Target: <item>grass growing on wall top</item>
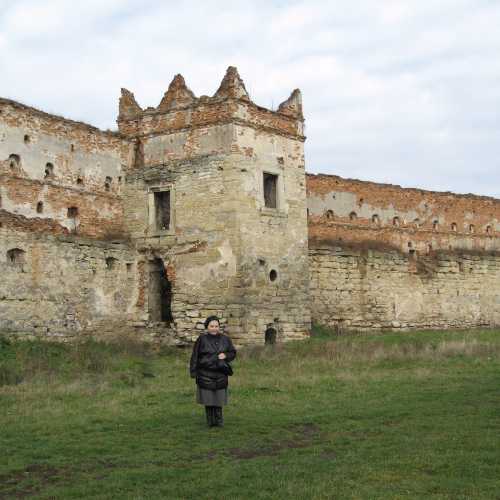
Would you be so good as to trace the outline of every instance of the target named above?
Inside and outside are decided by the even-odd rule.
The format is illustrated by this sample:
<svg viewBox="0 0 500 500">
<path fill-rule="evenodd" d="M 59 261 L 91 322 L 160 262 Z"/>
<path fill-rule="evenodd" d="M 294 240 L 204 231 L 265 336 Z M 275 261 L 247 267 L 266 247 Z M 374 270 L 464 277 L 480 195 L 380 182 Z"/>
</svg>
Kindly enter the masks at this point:
<svg viewBox="0 0 500 500">
<path fill-rule="evenodd" d="M 149 353 L 147 346 L 131 343 L 116 345 L 87 341 L 73 346 L 40 342 L 0 342 L 0 498 L 31 495 L 38 498 L 223 498 L 227 499 L 436 498 L 496 498 L 500 489 L 500 331 L 442 332 L 415 332 L 334 336 L 328 330 L 317 328 L 311 340 L 283 345 L 247 348 L 239 353 L 231 383 L 230 405 L 226 409 L 226 426 L 222 429 L 206 429 L 201 407 L 194 404 L 194 387 L 187 371 L 189 350 L 168 350 L 159 354 Z"/>
</svg>

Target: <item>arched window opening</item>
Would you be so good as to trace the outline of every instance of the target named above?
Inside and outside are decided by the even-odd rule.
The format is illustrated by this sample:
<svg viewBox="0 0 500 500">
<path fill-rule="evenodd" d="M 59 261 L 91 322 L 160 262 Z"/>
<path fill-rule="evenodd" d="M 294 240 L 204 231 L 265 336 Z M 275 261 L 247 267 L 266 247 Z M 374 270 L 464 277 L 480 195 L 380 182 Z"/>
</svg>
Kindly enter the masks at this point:
<svg viewBox="0 0 500 500">
<path fill-rule="evenodd" d="M 29 144 L 31 140 L 29 135 L 27 134 L 25 134 L 23 140 L 25 144 Z"/>
<path fill-rule="evenodd" d="M 20 167 L 21 161 L 21 159 L 19 155 L 15 154 L 10 154 L 9 157 L 9 165 L 11 169 L 14 169 Z"/>
<path fill-rule="evenodd" d="M 109 270 L 115 270 L 117 267 L 118 263 L 118 259 L 117 259 L 113 257 L 108 257 L 105 259 L 106 269 Z"/>
<path fill-rule="evenodd" d="M 12 266 L 18 267 L 23 265 L 25 262 L 25 251 L 21 249 L 17 248 L 14 248 L 7 251 L 7 262 Z"/>
<path fill-rule="evenodd" d="M 334 212 L 331 210 L 327 210 L 325 213 L 327 219 L 333 219 L 334 217 Z"/>
<path fill-rule="evenodd" d="M 454 221 L 451 225 L 451 230 L 455 232 L 457 231 L 457 225 Z"/>
<path fill-rule="evenodd" d="M 380 224 L 380 220 L 378 214 L 373 214 L 371 219 L 373 224 L 378 225 Z"/>
<path fill-rule="evenodd" d="M 156 322 L 164 322 L 171 323 L 173 320 L 171 305 L 172 299 L 172 285 L 168 278 L 163 260 L 158 257 L 149 263 L 149 292 L 148 296 L 149 316 L 151 321 Z"/>
<path fill-rule="evenodd" d="M 398 218 L 397 216 L 393 218 L 393 226 L 398 227 L 400 226 L 400 221 L 399 216 Z"/>
<path fill-rule="evenodd" d="M 357 219 L 357 215 L 356 212 L 352 211 L 349 215 L 349 219 L 352 221 L 354 221 Z"/>
<path fill-rule="evenodd" d="M 36 212 L 40 214 L 43 213 L 43 203 L 44 202 L 40 201 L 37 203 Z"/>
<path fill-rule="evenodd" d="M 105 179 L 105 190 L 109 192 L 111 187 L 112 178 L 108 176 Z"/>
<path fill-rule="evenodd" d="M 475 229 L 474 224 L 470 224 L 469 227 L 469 231 L 472 235 L 475 231 Z"/>
<path fill-rule="evenodd" d="M 276 329 L 270 327 L 266 329 L 265 334 L 265 344 L 267 345 L 271 345 L 276 343 L 276 339 L 277 335 Z"/>
<path fill-rule="evenodd" d="M 54 166 L 52 163 L 48 162 L 45 167 L 44 178 L 52 178 L 54 175 Z"/>
<path fill-rule="evenodd" d="M 486 228 L 486 234 L 491 235 L 492 233 L 492 227 L 491 225 L 487 225 Z"/>
<path fill-rule="evenodd" d="M 432 224 L 433 230 L 437 231 L 439 227 L 439 223 L 438 220 L 434 220 Z"/>
</svg>

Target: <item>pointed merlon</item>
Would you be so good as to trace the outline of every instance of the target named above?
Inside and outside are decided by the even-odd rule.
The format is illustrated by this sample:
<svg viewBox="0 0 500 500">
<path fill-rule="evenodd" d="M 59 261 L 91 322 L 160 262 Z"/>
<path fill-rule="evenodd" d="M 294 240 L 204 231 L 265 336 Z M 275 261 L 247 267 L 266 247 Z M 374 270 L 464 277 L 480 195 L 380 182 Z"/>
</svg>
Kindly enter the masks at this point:
<svg viewBox="0 0 500 500">
<path fill-rule="evenodd" d="M 119 103 L 119 118 L 129 118 L 134 117 L 142 113 L 143 110 L 141 108 L 138 104 L 135 98 L 133 93 L 123 87 L 121 90 L 121 95 Z"/>
<path fill-rule="evenodd" d="M 128 90 L 122 88 L 122 94 L 120 97 L 119 115 L 123 118 L 130 118 L 138 115 L 142 113 L 142 109 L 141 108 L 135 99 L 134 94 Z"/>
<path fill-rule="evenodd" d="M 182 75 L 177 74 L 170 84 L 168 89 L 165 93 L 157 109 L 161 111 L 167 111 L 169 110 L 188 106 L 196 100 L 195 96 L 192 91 L 188 88 Z"/>
<path fill-rule="evenodd" d="M 243 81 L 239 75 L 236 67 L 230 66 L 227 70 L 218 90 L 214 95 L 215 98 L 233 98 L 245 100 L 250 102 L 250 98 L 247 92 Z"/>
<path fill-rule="evenodd" d="M 280 104 L 278 108 L 278 112 L 296 118 L 303 119 L 302 106 L 302 98 L 301 93 L 299 89 L 295 89 L 292 93 L 289 98 Z"/>
</svg>

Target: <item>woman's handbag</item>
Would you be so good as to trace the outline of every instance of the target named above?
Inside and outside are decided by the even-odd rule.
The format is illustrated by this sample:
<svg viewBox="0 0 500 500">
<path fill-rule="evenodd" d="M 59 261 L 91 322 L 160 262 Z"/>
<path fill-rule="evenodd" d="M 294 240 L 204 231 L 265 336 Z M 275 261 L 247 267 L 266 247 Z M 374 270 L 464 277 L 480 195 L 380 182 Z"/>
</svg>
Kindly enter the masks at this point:
<svg viewBox="0 0 500 500">
<path fill-rule="evenodd" d="M 233 370 L 230 364 L 224 360 L 218 360 L 217 367 L 220 372 L 228 376 L 232 376 L 233 374 Z"/>
</svg>

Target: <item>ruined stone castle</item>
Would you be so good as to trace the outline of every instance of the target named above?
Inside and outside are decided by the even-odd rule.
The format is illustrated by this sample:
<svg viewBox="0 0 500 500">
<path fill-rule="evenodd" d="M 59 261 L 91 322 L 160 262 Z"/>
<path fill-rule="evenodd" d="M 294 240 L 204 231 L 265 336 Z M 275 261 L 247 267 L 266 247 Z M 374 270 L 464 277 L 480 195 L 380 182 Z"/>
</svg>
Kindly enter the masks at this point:
<svg viewBox="0 0 500 500">
<path fill-rule="evenodd" d="M 306 174 L 304 155 L 304 122 L 300 92 L 296 90 L 274 111 L 253 104 L 236 69 L 230 66 L 215 95 L 196 97 L 177 74 L 157 107 L 141 109 L 132 93 L 122 88 L 117 132 L 105 131 L 0 98 L 0 332 L 28 336 L 68 338 L 83 335 L 130 335 L 159 342 L 180 343 L 192 340 L 203 327 L 203 320 L 212 313 L 221 317 L 225 329 L 238 344 L 272 342 L 306 337 L 313 322 L 340 328 L 440 328 L 500 325 L 500 200 L 479 196 L 432 192 L 340 178 L 336 176 Z"/>
</svg>

